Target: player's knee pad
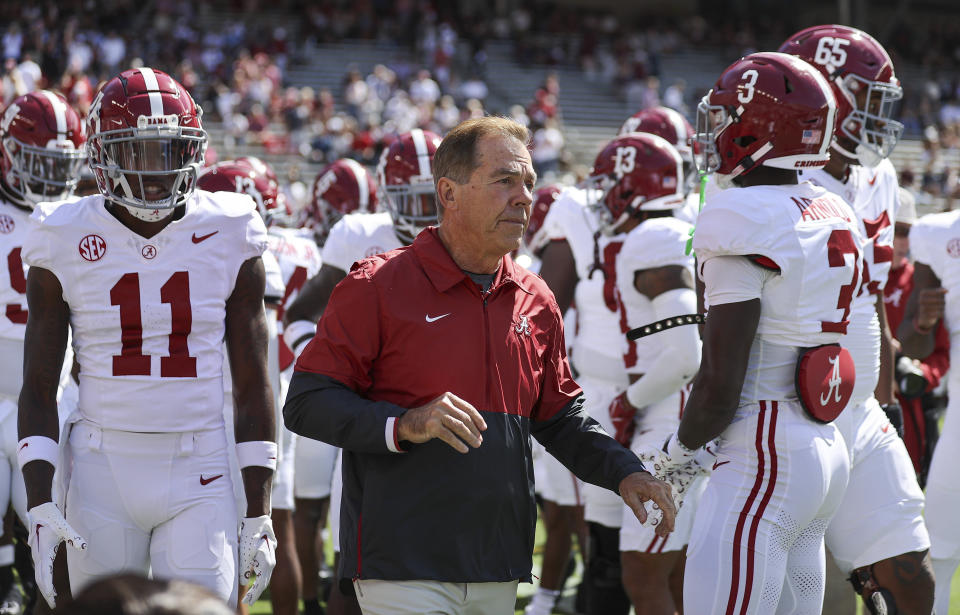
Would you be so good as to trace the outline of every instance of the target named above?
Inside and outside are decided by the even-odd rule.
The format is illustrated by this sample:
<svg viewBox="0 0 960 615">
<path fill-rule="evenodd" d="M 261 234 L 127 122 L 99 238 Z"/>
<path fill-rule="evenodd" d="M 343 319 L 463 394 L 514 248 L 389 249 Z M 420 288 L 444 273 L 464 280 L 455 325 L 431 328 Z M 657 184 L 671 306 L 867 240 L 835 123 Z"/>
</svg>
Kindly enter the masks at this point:
<svg viewBox="0 0 960 615">
<path fill-rule="evenodd" d="M 895 615 L 899 613 L 893 596 L 891 592 L 879 586 L 873 574 L 872 565 L 854 570 L 849 578 L 854 590 L 862 599 L 870 615 Z"/>
</svg>

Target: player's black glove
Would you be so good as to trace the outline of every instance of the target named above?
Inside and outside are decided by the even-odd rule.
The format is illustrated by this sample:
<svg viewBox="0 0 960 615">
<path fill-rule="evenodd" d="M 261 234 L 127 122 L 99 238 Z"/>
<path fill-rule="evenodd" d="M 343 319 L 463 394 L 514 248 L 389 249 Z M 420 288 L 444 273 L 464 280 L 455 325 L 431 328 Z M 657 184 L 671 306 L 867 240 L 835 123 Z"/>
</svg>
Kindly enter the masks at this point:
<svg viewBox="0 0 960 615">
<path fill-rule="evenodd" d="M 899 357 L 895 366 L 895 375 L 896 381 L 900 394 L 907 399 L 912 399 L 920 396 L 925 392 L 929 384 L 923 370 L 913 362 L 913 360 L 906 356 Z"/>
<path fill-rule="evenodd" d="M 896 402 L 892 402 L 888 404 L 882 404 L 881 407 L 891 424 L 895 429 L 898 435 L 902 438 L 903 436 L 903 414 L 901 406 Z"/>
</svg>

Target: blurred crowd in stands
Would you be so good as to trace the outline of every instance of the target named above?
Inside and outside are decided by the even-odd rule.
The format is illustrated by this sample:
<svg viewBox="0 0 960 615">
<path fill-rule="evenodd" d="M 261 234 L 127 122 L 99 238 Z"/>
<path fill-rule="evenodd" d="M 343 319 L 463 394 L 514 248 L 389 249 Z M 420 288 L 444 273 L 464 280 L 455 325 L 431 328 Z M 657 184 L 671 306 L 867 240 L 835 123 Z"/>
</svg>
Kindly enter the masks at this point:
<svg viewBox="0 0 960 615">
<path fill-rule="evenodd" d="M 665 55 L 692 50 L 714 49 L 731 57 L 773 45 L 798 26 L 774 15 L 746 19 L 734 9 L 695 15 L 679 20 L 648 18 L 642 24 L 626 23 L 607 11 L 525 0 L 498 14 L 483 3 L 416 0 L 365 0 L 318 2 L 295 0 L 158 0 L 146 4 L 132 0 L 49 0 L 45 2 L 0 3 L 0 49 L 3 55 L 2 102 L 40 86 L 59 89 L 84 113 L 100 81 L 149 57 L 151 65 L 170 71 L 202 105 L 209 119 L 222 121 L 226 147 L 261 144 L 269 154 L 298 154 L 315 164 L 347 156 L 372 165 L 390 136 L 419 126 L 442 134 L 462 119 L 489 113 L 507 114 L 530 126 L 534 134 L 534 161 L 542 175 L 564 167 L 564 133 L 559 105 L 559 81 L 547 71 L 552 67 L 580 67 L 585 80 L 618 91 L 627 108 L 638 109 L 664 104 L 692 118 L 699 95 L 676 75 L 661 83 L 661 60 Z M 960 136 L 960 26 L 941 20 L 922 33 L 902 19 L 889 35 L 889 47 L 898 66 L 908 61 L 922 67 L 922 85 L 906 83 L 901 115 L 909 137 L 922 139 L 924 151 L 918 168 L 902 169 L 924 203 L 924 196 L 958 198 L 957 164 Z M 370 70 L 346 65 L 339 89 L 289 83 L 284 77 L 289 66 L 307 62 L 310 48 L 349 39 L 400 43 L 406 54 L 384 59 Z M 506 108 L 489 107 L 488 42 L 495 40 L 512 40 L 514 57 L 519 63 L 544 65 L 546 76 L 532 98 Z M 254 18 L 260 11 L 289 13 L 285 26 Z"/>
</svg>

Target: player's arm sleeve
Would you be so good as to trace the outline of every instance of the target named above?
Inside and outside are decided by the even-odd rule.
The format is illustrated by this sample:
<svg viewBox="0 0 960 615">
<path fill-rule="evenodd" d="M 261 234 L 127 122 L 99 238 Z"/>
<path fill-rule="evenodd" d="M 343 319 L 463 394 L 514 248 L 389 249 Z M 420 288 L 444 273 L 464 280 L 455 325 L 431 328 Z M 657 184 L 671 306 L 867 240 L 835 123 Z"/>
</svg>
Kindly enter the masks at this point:
<svg viewBox="0 0 960 615">
<path fill-rule="evenodd" d="M 765 281 L 770 277 L 778 274 L 770 270 L 756 264 L 747 257 L 739 256 L 717 256 L 707 260 L 700 265 L 700 272 L 705 284 L 705 295 L 709 305 L 713 306 L 730 303 L 736 303 L 760 298 Z"/>
<path fill-rule="evenodd" d="M 380 318 L 377 291 L 362 265 L 355 268 L 335 289 L 321 319 L 316 335 L 307 345 L 297 362 L 283 409 L 284 423 L 292 432 L 345 449 L 361 452 L 400 452 L 399 444 L 396 438 L 396 419 L 407 410 L 392 403 L 369 401 L 362 394 L 372 386 L 371 372 L 380 348 Z"/>
<path fill-rule="evenodd" d="M 603 430 L 601 426 L 584 411 L 582 389 L 573 381 L 564 347 L 562 322 L 556 309 L 553 334 L 541 390 L 541 398 L 531 415 L 531 433 L 554 457 L 583 480 L 618 493 L 618 486 L 621 480 L 631 473 L 644 470 L 643 465 L 633 453 L 619 444 Z"/>
<path fill-rule="evenodd" d="M 634 407 L 641 408 L 659 402 L 677 391 L 693 378 L 699 366 L 701 350 L 701 344 L 697 327 L 691 326 L 680 326 L 654 334 L 660 349 L 657 357 L 643 375 L 627 388 L 627 398 Z M 652 301 L 657 321 L 674 316 L 694 313 L 696 309 L 696 295 L 694 289 L 672 289 L 657 295 Z"/>
</svg>

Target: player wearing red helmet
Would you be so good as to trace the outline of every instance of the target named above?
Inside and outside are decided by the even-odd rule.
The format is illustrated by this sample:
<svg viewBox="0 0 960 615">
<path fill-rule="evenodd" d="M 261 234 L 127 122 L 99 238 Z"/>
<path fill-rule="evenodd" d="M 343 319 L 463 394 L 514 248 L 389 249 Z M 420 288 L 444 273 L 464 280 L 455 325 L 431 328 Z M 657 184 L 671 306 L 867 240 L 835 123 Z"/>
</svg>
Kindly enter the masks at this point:
<svg viewBox="0 0 960 615">
<path fill-rule="evenodd" d="M 804 59 L 829 81 L 837 101 L 837 128 L 826 167 L 803 171 L 800 177 L 844 197 L 862 223 L 866 286 L 852 301 L 851 326 L 841 343 L 853 354 L 857 375 L 852 403 L 837 422 L 849 449 L 852 468 L 847 492 L 826 533 L 826 543 L 837 564 L 872 611 L 878 608 L 874 602 L 888 602 L 887 609 L 903 613 L 929 613 L 933 605 L 934 579 L 929 553 L 931 543 L 923 517 L 924 496 L 912 471 L 908 452 L 890 422 L 902 428 L 902 413 L 893 394 L 894 353 L 882 298 L 893 255 L 893 225 L 899 205 L 898 175 L 888 158 L 904 126 L 891 118 L 893 104 L 902 96 L 891 60 L 881 45 L 865 32 L 845 26 L 823 25 L 805 29 L 791 36 L 779 49 Z M 927 507 L 927 521 L 936 518 L 936 505 Z M 881 485 L 876 485 L 875 476 L 890 477 Z M 927 488 L 936 497 L 936 486 Z"/>
<path fill-rule="evenodd" d="M 441 137 L 429 131 L 416 129 L 402 135 L 384 150 L 377 170 L 378 180 L 385 204 L 393 219 L 397 235 L 404 244 L 409 244 L 423 228 L 436 222 L 437 209 L 432 170 L 433 157 Z"/>
<path fill-rule="evenodd" d="M 323 168 L 317 175 L 314 181 L 311 193 L 311 200 L 306 211 L 306 219 L 302 225 L 313 228 L 316 235 L 318 244 L 323 245 L 331 229 L 344 215 L 355 212 L 366 213 L 376 213 L 378 204 L 377 187 L 372 174 L 362 165 L 351 159 L 340 159 Z"/>
<path fill-rule="evenodd" d="M 20 393 L 18 460 L 24 471 L 37 584 L 49 604 L 53 605 L 52 567 L 54 551 L 66 540 L 70 582 L 75 593 L 93 580 L 122 569 L 203 583 L 225 600 L 236 600 L 238 581 L 253 584 L 244 599 L 253 603 L 268 583 L 274 563 L 275 540 L 269 516 L 269 489 L 276 460 L 275 415 L 266 362 L 266 327 L 263 308 L 265 277 L 261 257 L 267 245 L 266 230 L 249 196 L 194 190 L 206 142 L 198 108 L 182 85 L 164 73 L 146 67 L 126 70 L 102 86 L 87 117 L 89 159 L 101 193 L 65 205 L 41 203 L 32 214 L 36 222 L 23 248 L 23 260 L 31 267 L 27 283 L 29 311 L 24 358 L 24 385 Z M 63 501 L 52 502 L 52 479 L 58 459 L 54 369 L 61 366 L 69 327 L 80 363 L 78 409 L 62 435 L 71 470 Z M 225 341 L 234 377 L 236 452 L 228 450 L 223 412 L 223 345 Z M 236 454 L 246 494 L 246 516 L 239 524 L 228 455 Z"/>
<path fill-rule="evenodd" d="M 673 216 L 684 204 L 682 155 L 666 140 L 651 133 L 629 132 L 611 141 L 597 156 L 592 173 L 592 183 L 601 189 L 602 229 L 624 239 L 608 281 L 613 279 L 619 299 L 619 322 L 621 331 L 696 310 L 692 258 L 684 253 L 691 226 Z M 699 368 L 700 344 L 696 329 L 686 327 L 664 332 L 659 338 L 625 345 L 622 360 L 631 384 L 608 405 L 608 419 L 619 442 L 638 451 L 660 447 L 667 436 L 676 430 L 685 397 L 683 389 Z M 683 550 L 689 538 L 692 521 L 705 481 L 698 477 L 685 485 L 684 492 L 675 497 L 684 503 L 673 533 L 665 539 L 656 535 L 653 527 L 642 527 L 634 515 L 623 513 L 619 539 L 623 583 L 637 615 L 672 612 L 682 603 Z"/>
<path fill-rule="evenodd" d="M 800 59 L 781 53 L 755 53 L 728 66 L 699 106 L 697 140 L 703 150 L 695 159 L 731 187 L 710 195 L 698 220 L 693 242 L 709 308 L 703 335 L 702 361 L 677 431 L 647 457 L 668 481 L 681 480 L 693 473 L 712 471 L 693 524 L 685 572 L 684 610 L 695 614 L 726 613 L 820 612 L 824 582 L 823 534 L 842 497 L 849 473 L 848 454 L 834 420 L 844 410 L 855 386 L 851 354 L 837 345 L 849 324 L 850 300 L 860 286 L 862 267 L 859 231 L 853 211 L 840 197 L 807 182 L 797 184 L 797 170 L 826 165 L 834 128 L 835 98 L 823 75 Z"/>
<path fill-rule="evenodd" d="M 269 165 L 257 158 L 244 157 L 218 163 L 203 170 L 198 179 L 198 188 L 211 192 L 235 192 L 251 196 L 268 227 L 268 249 L 262 256 L 266 274 L 265 306 L 267 310 L 268 342 L 268 367 L 276 405 L 281 408 L 290 373 L 283 375 L 281 370 L 291 366 L 292 356 L 281 340 L 279 327 L 284 302 L 291 301 L 307 278 L 319 270 L 320 256 L 315 243 L 301 231 L 277 226 L 277 222 L 288 218 L 275 173 Z M 271 517 L 277 539 L 276 564 L 271 580 L 271 601 L 273 612 L 279 615 L 295 615 L 302 584 L 292 513 L 294 509 L 294 435 L 282 426 L 282 421 L 278 425 L 278 444 L 277 467 L 272 485 L 271 503 L 272 507 Z M 234 410 L 232 377 L 225 373 L 225 416 L 231 421 Z"/>
<path fill-rule="evenodd" d="M 85 140 L 82 122 L 77 113 L 60 94 L 44 90 L 14 98 L 0 116 L 0 253 L 7 265 L 0 274 L 0 303 L 6 305 L 5 315 L 0 322 L 0 359 L 4 367 L 0 381 L 0 430 L 5 436 L 0 442 L 0 508 L 6 511 L 10 503 L 24 524 L 28 524 L 23 479 L 16 461 L 17 400 L 22 385 L 24 338 L 28 314 L 26 303 L 26 269 L 21 258 L 22 248 L 28 234 L 30 212 L 40 201 L 58 201 L 70 198 L 78 183 L 81 163 L 86 159 L 83 147 Z M 0 547 L 0 612 L 20 611 L 13 574 L 14 549 L 8 533 Z M 69 387 L 74 384 L 64 377 L 63 384 Z"/>
</svg>

